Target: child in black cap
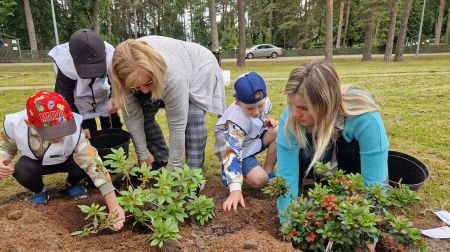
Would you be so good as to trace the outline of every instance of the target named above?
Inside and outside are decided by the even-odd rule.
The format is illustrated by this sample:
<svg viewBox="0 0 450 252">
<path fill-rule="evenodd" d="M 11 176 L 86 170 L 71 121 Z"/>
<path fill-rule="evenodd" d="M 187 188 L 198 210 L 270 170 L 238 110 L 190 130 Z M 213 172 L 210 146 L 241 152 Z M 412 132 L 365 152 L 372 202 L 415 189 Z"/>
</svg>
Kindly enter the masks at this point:
<svg viewBox="0 0 450 252">
<path fill-rule="evenodd" d="M 215 152 L 222 160 L 222 183 L 230 189 L 230 195 L 223 204 L 223 208 L 226 212 L 232 209 L 237 210 L 239 204 L 245 208 L 245 204 L 242 192 L 242 183 L 245 182 L 249 185 L 255 188 L 260 188 L 266 185 L 270 178 L 274 177 L 273 170 L 277 160 L 276 153 L 276 140 L 278 121 L 266 116 L 271 111 L 271 104 L 270 100 L 267 96 L 267 91 L 265 83 L 261 76 L 255 72 L 251 72 L 243 75 L 236 80 L 234 87 L 236 101 L 228 107 L 223 116 L 220 118 L 215 126 L 216 140 Z M 261 166 L 255 156 L 267 148 L 267 153 L 265 163 Z"/>
<path fill-rule="evenodd" d="M 82 29 L 73 33 L 69 42 L 56 46 L 50 50 L 49 55 L 54 61 L 55 80 L 55 91 L 63 96 L 69 104 L 73 112 L 81 114 L 83 117 L 82 127 L 88 139 L 97 131 L 97 126 L 95 118 L 99 117 L 102 129 L 113 128 L 121 128 L 122 126 L 119 115 L 110 100 L 111 94 L 111 64 L 114 47 L 105 41 L 103 41 L 97 33 L 88 29 Z"/>
</svg>

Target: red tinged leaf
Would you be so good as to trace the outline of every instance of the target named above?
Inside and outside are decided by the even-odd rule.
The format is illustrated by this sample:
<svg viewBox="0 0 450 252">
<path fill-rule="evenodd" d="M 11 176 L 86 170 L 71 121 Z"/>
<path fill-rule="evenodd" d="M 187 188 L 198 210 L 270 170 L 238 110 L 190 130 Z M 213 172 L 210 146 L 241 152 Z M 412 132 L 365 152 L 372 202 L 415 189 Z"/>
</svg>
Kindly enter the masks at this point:
<svg viewBox="0 0 450 252">
<path fill-rule="evenodd" d="M 310 232 L 309 237 L 310 242 L 314 242 L 315 238 L 315 236 L 314 232 Z"/>
<path fill-rule="evenodd" d="M 289 236 L 292 238 L 296 236 L 296 231 L 295 230 L 291 230 L 289 233 Z"/>
</svg>

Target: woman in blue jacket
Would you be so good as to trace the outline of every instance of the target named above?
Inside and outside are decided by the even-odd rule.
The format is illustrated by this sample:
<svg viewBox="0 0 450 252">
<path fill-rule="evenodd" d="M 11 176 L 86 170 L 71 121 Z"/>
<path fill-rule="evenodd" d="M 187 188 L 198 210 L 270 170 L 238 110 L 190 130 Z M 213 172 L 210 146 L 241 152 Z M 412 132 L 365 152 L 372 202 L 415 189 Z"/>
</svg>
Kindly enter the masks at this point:
<svg viewBox="0 0 450 252">
<path fill-rule="evenodd" d="M 384 185 L 388 177 L 387 161 L 389 145 L 385 129 L 379 112 L 379 108 L 370 94 L 360 89 L 352 87 L 342 87 L 334 67 L 321 62 L 310 62 L 294 69 L 289 76 L 285 90 L 289 104 L 281 116 L 277 138 L 278 175 L 285 178 L 290 189 L 286 197 L 278 199 L 278 211 L 281 223 L 288 221 L 280 215 L 287 208 L 292 196 L 297 197 L 303 185 L 310 183 L 314 177 L 313 172 L 314 166 L 318 161 L 331 163 L 333 167 L 337 166 L 347 172 L 361 173 L 366 186 L 376 183 Z"/>
</svg>

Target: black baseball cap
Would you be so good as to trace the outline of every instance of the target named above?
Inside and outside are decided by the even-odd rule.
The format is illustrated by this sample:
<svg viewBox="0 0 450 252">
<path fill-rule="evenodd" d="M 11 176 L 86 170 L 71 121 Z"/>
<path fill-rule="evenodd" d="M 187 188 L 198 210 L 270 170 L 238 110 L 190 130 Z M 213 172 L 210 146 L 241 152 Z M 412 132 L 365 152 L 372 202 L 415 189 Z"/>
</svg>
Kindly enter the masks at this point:
<svg viewBox="0 0 450 252">
<path fill-rule="evenodd" d="M 70 53 L 72 57 L 77 73 L 81 78 L 85 79 L 96 78 L 100 78 L 106 76 L 106 54 L 104 41 L 101 39 L 97 33 L 91 30 L 87 29 L 81 29 L 72 34 L 69 43 Z"/>
</svg>

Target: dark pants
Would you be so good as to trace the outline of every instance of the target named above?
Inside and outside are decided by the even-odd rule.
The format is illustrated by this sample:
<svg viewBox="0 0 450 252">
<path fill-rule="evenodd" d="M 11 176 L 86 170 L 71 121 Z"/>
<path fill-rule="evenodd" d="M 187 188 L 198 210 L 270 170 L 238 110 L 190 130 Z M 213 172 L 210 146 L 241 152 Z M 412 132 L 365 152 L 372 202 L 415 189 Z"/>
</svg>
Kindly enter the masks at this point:
<svg viewBox="0 0 450 252">
<path fill-rule="evenodd" d="M 67 182 L 72 185 L 76 185 L 83 179 L 88 176 L 75 162 L 72 156 L 67 160 L 63 163 L 54 165 L 43 166 L 40 160 L 34 160 L 26 156 L 22 156 L 16 163 L 14 168 L 15 168 L 13 175 L 16 178 L 17 182 L 29 190 L 35 193 L 41 192 L 44 187 L 43 180 L 42 176 L 44 175 L 62 172 L 68 172 Z"/>
<path fill-rule="evenodd" d="M 360 152 L 359 143 L 355 140 L 349 143 L 347 143 L 343 137 L 339 136 L 335 143 L 329 146 L 321 161 L 322 163 L 330 162 L 332 158 L 334 149 L 336 152 L 337 161 L 338 165 L 338 168 L 342 170 L 346 173 L 361 173 L 361 169 Z M 312 160 L 315 151 L 312 145 L 312 139 L 311 134 L 307 134 L 306 138 L 310 147 L 309 149 L 301 148 L 299 152 L 299 173 L 300 181 L 302 181 L 305 173 L 308 167 Z M 313 167 L 305 178 L 308 179 L 314 179 L 313 173 L 314 169 Z"/>
<path fill-rule="evenodd" d="M 101 129 L 116 128 L 122 129 L 122 124 L 120 120 L 120 115 L 119 117 L 118 113 L 114 113 L 109 116 L 104 117 L 103 115 L 99 117 L 101 125 Z M 82 128 L 83 127 L 84 129 L 88 128 L 91 134 L 97 132 L 97 125 L 94 117 L 90 119 L 83 120 Z"/>
</svg>

